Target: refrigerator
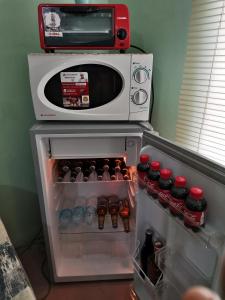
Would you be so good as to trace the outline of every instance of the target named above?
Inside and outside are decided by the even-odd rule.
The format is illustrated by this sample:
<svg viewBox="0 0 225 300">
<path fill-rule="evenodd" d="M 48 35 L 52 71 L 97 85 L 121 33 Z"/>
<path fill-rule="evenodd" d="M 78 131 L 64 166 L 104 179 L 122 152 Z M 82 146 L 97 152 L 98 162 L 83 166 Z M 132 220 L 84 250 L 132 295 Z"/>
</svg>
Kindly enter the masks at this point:
<svg viewBox="0 0 225 300">
<path fill-rule="evenodd" d="M 30 130 L 38 193 L 48 259 L 51 270 L 51 274 L 53 282 L 65 282 L 132 279 L 133 288 L 137 296 L 142 300 L 149 299 L 153 300 L 180 299 L 182 293 L 189 287 L 195 285 L 205 285 L 220 293 L 221 289 L 221 274 L 224 255 L 225 229 L 225 169 L 213 162 L 158 136 L 147 122 L 140 123 L 117 122 L 91 122 L 87 123 L 55 122 L 37 122 Z M 141 152 L 150 155 L 151 159 L 160 161 L 162 167 L 169 168 L 173 171 L 173 176 L 184 175 L 187 179 L 188 187 L 199 186 L 203 188 L 205 197 L 208 203 L 206 223 L 197 233 L 185 227 L 182 220 L 171 215 L 168 209 L 162 207 L 156 199 L 151 198 L 145 188 L 140 188 L 138 184 L 137 166 Z M 99 231 L 96 217 L 90 225 L 83 222 L 76 224 L 72 222 L 66 226 L 61 226 L 59 216 L 62 209 L 66 207 L 70 209 L 76 205 L 76 201 L 86 201 L 91 197 L 109 196 L 114 195 L 121 199 L 128 199 L 131 211 L 129 220 L 130 228 L 129 233 L 124 231 L 122 220 L 118 218 L 118 228 L 112 228 L 110 214 L 106 214 L 104 229 Z M 65 178 L 63 182 L 57 182 L 55 174 L 56 166 L 58 161 L 64 159 L 88 159 L 109 158 L 120 157 L 124 159 L 129 169 L 129 180 L 105 181 L 71 182 Z M 164 245 L 157 253 L 155 257 L 156 262 L 163 275 L 155 286 L 147 276 L 142 275 L 140 263 L 140 249 L 144 242 L 145 230 L 151 228 Z"/>
</svg>

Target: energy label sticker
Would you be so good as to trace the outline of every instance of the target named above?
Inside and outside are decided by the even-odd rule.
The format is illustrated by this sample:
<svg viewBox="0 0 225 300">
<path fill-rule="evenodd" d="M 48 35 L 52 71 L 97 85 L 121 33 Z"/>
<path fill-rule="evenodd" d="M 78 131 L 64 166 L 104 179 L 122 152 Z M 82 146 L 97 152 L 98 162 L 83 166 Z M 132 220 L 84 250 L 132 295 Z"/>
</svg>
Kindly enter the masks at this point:
<svg viewBox="0 0 225 300">
<path fill-rule="evenodd" d="M 61 72 L 60 74 L 62 93 L 63 102 L 63 106 L 66 108 L 87 108 L 90 106 L 89 95 L 88 72 Z"/>
</svg>

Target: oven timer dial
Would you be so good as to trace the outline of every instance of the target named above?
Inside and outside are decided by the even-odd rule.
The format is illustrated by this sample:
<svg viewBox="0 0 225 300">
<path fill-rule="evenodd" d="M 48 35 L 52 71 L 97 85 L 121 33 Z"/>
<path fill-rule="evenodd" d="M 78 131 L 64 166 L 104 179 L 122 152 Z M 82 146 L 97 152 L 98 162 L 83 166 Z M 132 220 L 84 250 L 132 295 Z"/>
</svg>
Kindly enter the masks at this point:
<svg viewBox="0 0 225 300">
<path fill-rule="evenodd" d="M 133 94 L 132 99 L 133 103 L 137 105 L 143 105 L 148 99 L 148 95 L 146 91 L 142 89 L 141 89 L 137 91 Z"/>
<path fill-rule="evenodd" d="M 140 83 L 144 83 L 148 78 L 149 80 L 149 73 L 147 69 L 143 68 L 138 68 L 134 71 L 133 76 L 135 81 L 140 84 Z"/>
</svg>

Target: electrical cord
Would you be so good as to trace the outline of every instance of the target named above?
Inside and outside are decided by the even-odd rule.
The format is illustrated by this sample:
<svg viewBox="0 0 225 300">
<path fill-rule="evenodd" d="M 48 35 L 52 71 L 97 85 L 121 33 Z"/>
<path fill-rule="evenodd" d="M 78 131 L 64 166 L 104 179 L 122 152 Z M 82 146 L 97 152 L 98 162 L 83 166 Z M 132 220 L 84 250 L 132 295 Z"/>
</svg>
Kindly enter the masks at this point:
<svg viewBox="0 0 225 300">
<path fill-rule="evenodd" d="M 143 49 L 135 45 L 132 45 L 131 43 L 130 47 L 138 50 L 143 53 L 145 53 L 147 52 Z"/>
<path fill-rule="evenodd" d="M 152 75 L 151 90 L 151 104 L 149 116 L 149 122 L 151 123 L 152 120 L 152 116 L 154 104 L 154 86 L 153 81 L 153 77 Z"/>
<path fill-rule="evenodd" d="M 42 230 L 42 226 L 37 233 L 28 244 L 28 245 L 21 246 L 16 248 L 16 251 L 18 251 L 19 255 L 22 256 L 30 249 L 31 249 L 34 244 L 38 241 L 41 242 L 41 239 L 43 242 Z M 19 251 L 22 250 L 21 252 Z"/>
<path fill-rule="evenodd" d="M 46 294 L 44 294 L 46 295 L 39 300 L 45 300 L 48 296 L 50 294 L 51 288 L 51 282 L 48 276 L 45 271 L 45 266 L 47 262 L 47 257 L 45 252 L 44 258 L 41 265 L 41 271 L 42 275 L 45 279 L 48 285 Z"/>
<path fill-rule="evenodd" d="M 37 233 L 28 244 L 29 245 L 21 246 L 16 248 L 16 251 L 18 251 L 19 255 L 22 256 L 36 244 L 40 244 L 44 246 L 43 234 L 42 233 L 42 229 L 41 227 Z M 39 300 L 45 300 L 48 296 L 51 290 L 51 283 L 49 278 L 45 271 L 45 267 L 47 260 L 46 252 L 44 250 L 44 256 L 43 260 L 41 264 L 41 273 L 44 278 L 48 284 L 47 291 L 44 297 L 43 297 Z"/>
</svg>

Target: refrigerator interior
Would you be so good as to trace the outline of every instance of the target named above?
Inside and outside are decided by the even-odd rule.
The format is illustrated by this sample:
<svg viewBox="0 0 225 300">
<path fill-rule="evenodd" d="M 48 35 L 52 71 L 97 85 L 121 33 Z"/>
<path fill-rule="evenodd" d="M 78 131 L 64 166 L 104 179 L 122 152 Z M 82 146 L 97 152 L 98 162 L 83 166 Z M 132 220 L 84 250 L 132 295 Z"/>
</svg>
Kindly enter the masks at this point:
<svg viewBox="0 0 225 300">
<path fill-rule="evenodd" d="M 220 183 L 187 164 L 182 162 L 173 155 L 167 153 L 166 147 L 160 148 L 151 145 L 151 139 L 144 139 L 146 145 L 142 149 L 142 153 L 150 154 L 151 160 L 160 161 L 162 168 L 170 168 L 173 172 L 173 176 L 186 176 L 188 187 L 195 186 L 202 187 L 208 204 L 206 223 L 204 227 L 198 232 L 194 232 L 190 229 L 184 226 L 183 221 L 179 218 L 172 215 L 168 208 L 162 207 L 158 200 L 151 197 L 145 188 L 143 189 L 139 188 L 137 199 L 137 234 L 136 251 L 134 255 L 135 275 L 134 287 L 141 300 L 149 299 L 154 300 L 181 299 L 181 294 L 188 288 L 194 285 L 202 285 L 210 287 L 220 293 L 220 275 L 224 250 L 224 243 L 225 239 L 224 232 L 225 224 L 224 213 L 225 205 L 224 200 L 225 188 L 224 184 Z M 144 241 L 144 233 L 147 228 L 152 228 L 157 238 L 162 240 L 165 246 L 156 253 L 155 258 L 157 264 L 163 275 L 163 279 L 158 281 L 154 286 L 147 276 L 144 278 L 141 276 L 139 251 Z"/>
<path fill-rule="evenodd" d="M 122 146 L 125 142 L 125 138 L 95 138 L 92 140 L 85 138 L 53 138 L 39 136 L 36 137 L 38 157 L 42 186 L 44 215 L 43 220 L 46 225 L 50 251 L 50 257 L 53 270 L 53 277 L 56 282 L 69 281 L 78 281 L 116 279 L 132 278 L 134 273 L 133 268 L 132 255 L 134 251 L 135 240 L 136 216 L 135 188 L 136 176 L 136 153 L 134 156 Z M 82 159 L 89 159 L 110 158 L 121 157 L 125 159 L 129 168 L 129 180 L 101 181 L 75 182 L 71 182 L 68 173 L 62 182 L 58 182 L 56 174 L 57 170 L 57 163 L 63 159 L 75 160 Z M 120 199 L 126 199 L 129 201 L 130 213 L 129 223 L 130 227 L 130 232 L 125 232 L 122 220 L 118 215 L 118 228 L 112 228 L 111 216 L 108 212 L 105 217 L 104 230 L 98 229 L 98 219 L 95 215 L 90 225 L 83 218 L 78 224 L 73 222 L 73 218 L 66 226 L 60 220 L 60 212 L 64 209 L 73 209 L 78 201 L 85 207 L 88 199 L 95 198 L 102 196 L 107 197 L 115 195 Z M 135 159 L 132 164 L 132 155 Z M 139 144 L 135 141 L 135 147 Z M 107 144 L 110 139 L 110 145 Z"/>
</svg>

